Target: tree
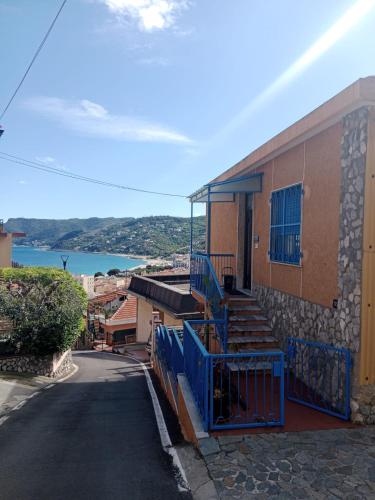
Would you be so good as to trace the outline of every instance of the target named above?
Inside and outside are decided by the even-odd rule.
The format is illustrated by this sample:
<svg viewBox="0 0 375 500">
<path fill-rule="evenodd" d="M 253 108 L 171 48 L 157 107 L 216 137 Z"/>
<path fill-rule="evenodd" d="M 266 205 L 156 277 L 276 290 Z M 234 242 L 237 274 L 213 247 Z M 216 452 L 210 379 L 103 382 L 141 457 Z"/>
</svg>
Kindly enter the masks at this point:
<svg viewBox="0 0 375 500">
<path fill-rule="evenodd" d="M 105 275 L 101 272 L 97 272 L 94 274 L 94 278 L 101 277 L 102 277 Z"/>
<path fill-rule="evenodd" d="M 21 354 L 46 355 L 65 351 L 72 346 L 84 328 L 83 314 L 87 307 L 87 297 L 85 291 L 68 272 L 52 268 L 35 267 L 16 269 L 9 268 L 0 270 L 0 316 L 10 319 L 13 324 L 10 342 Z"/>
<path fill-rule="evenodd" d="M 115 276 L 121 273 L 121 270 L 116 268 L 115 269 L 111 269 L 107 272 L 108 276 Z"/>
</svg>

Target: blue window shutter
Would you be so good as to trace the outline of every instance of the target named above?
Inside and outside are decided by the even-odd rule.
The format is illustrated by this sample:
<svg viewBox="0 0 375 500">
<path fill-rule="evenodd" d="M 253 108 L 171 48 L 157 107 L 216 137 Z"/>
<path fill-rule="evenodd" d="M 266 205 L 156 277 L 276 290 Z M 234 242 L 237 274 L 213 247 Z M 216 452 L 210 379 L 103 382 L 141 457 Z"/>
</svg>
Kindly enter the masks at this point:
<svg viewBox="0 0 375 500">
<path fill-rule="evenodd" d="M 298 184 L 284 189 L 273 192 L 271 198 L 271 216 L 270 239 L 270 250 L 269 252 L 271 261 L 293 264 L 299 264 L 301 256 L 300 240 L 301 222 L 301 207 L 302 185 Z"/>
</svg>

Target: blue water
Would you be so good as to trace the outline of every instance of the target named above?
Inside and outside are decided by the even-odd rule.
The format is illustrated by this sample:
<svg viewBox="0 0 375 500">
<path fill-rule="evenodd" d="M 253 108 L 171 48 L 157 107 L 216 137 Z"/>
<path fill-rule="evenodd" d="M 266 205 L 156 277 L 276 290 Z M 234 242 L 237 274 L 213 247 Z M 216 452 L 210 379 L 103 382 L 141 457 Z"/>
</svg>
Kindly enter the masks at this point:
<svg viewBox="0 0 375 500">
<path fill-rule="evenodd" d="M 92 275 L 98 272 L 106 273 L 109 269 L 118 268 L 121 270 L 129 269 L 147 263 L 143 260 L 117 256 L 115 255 L 66 251 L 54 251 L 31 247 L 21 246 L 13 246 L 13 260 L 26 266 L 42 266 L 62 268 L 62 264 L 61 255 L 69 256 L 67 264 L 67 270 L 73 274 L 87 274 Z"/>
</svg>

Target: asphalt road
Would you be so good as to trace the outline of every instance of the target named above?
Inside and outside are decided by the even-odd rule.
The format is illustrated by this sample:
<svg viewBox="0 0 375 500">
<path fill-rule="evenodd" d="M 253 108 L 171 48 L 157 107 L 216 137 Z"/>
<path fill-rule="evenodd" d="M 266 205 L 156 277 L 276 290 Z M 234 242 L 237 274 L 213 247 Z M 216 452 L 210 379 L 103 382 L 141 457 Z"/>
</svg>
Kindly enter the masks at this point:
<svg viewBox="0 0 375 500">
<path fill-rule="evenodd" d="M 170 456 L 162 449 L 151 400 L 142 368 L 131 360 L 104 353 L 82 352 L 74 354 L 75 363 L 79 366 L 79 371 L 69 379 L 50 388 L 29 401 L 20 409 L 12 412 L 8 420 L 0 426 L 0 500 L 27 500 L 124 499 L 134 500 L 183 499 L 190 498 L 189 494 L 179 492 Z"/>
</svg>

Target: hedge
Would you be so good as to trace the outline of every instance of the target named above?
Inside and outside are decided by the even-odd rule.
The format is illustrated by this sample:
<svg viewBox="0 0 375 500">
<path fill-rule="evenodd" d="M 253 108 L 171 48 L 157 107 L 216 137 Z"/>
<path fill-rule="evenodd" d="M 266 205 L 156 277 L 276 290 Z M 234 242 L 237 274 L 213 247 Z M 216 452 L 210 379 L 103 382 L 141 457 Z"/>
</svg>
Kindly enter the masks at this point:
<svg viewBox="0 0 375 500">
<path fill-rule="evenodd" d="M 24 354 L 45 355 L 62 352 L 71 347 L 84 329 L 84 322 L 83 315 L 87 307 L 87 296 L 83 289 L 68 272 L 53 268 L 37 267 L 13 268 L 0 269 L 0 317 L 9 318 L 13 323 L 13 329 L 10 340 L 11 345 L 20 353 Z"/>
</svg>

